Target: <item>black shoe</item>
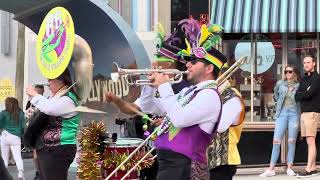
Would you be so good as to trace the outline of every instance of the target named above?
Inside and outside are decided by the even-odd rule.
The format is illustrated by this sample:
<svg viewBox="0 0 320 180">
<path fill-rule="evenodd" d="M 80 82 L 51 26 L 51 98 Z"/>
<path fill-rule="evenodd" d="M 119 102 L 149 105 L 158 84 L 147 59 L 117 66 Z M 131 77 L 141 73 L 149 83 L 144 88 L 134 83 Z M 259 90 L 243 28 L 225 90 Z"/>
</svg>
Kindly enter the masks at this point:
<svg viewBox="0 0 320 180">
<path fill-rule="evenodd" d="M 309 172 L 305 170 L 306 171 L 304 171 L 300 173 L 298 173 L 296 177 L 299 178 L 306 178 L 315 176 L 319 175 L 317 174 L 317 170 L 316 170 Z"/>
<path fill-rule="evenodd" d="M 37 170 L 35 175 L 34 180 L 40 180 L 40 172 L 38 171 Z"/>
</svg>

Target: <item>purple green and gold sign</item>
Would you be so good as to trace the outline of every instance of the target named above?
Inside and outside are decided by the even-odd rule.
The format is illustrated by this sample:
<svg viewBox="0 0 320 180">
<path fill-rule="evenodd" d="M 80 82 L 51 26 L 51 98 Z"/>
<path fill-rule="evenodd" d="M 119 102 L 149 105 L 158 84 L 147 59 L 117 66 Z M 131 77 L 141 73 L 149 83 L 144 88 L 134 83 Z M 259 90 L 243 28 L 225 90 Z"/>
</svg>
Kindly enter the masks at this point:
<svg viewBox="0 0 320 180">
<path fill-rule="evenodd" d="M 73 52 L 75 36 L 74 28 L 74 24 L 71 16 L 69 12 L 65 8 L 61 7 L 56 7 L 49 11 L 49 12 L 44 19 L 40 27 L 37 40 L 36 49 L 36 58 L 38 66 L 41 72 L 46 78 L 50 79 L 54 79 L 61 75 L 67 67 L 70 61 Z"/>
</svg>

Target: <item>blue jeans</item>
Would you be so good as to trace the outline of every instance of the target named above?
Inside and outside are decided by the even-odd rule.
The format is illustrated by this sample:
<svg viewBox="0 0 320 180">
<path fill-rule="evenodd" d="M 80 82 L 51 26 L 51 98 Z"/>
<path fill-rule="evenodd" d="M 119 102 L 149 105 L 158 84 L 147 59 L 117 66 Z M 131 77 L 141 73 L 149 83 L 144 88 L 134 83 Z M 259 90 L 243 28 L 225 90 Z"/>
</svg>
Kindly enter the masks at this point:
<svg viewBox="0 0 320 180">
<path fill-rule="evenodd" d="M 274 141 L 273 146 L 270 165 L 275 165 L 278 159 L 280 152 L 280 145 L 283 138 L 284 134 L 288 128 L 288 148 L 287 163 L 288 163 L 292 164 L 294 160 L 296 144 L 296 142 L 299 126 L 299 114 L 297 108 L 297 106 L 291 106 L 289 107 L 283 107 L 276 121 L 276 122 L 273 141 Z"/>
</svg>

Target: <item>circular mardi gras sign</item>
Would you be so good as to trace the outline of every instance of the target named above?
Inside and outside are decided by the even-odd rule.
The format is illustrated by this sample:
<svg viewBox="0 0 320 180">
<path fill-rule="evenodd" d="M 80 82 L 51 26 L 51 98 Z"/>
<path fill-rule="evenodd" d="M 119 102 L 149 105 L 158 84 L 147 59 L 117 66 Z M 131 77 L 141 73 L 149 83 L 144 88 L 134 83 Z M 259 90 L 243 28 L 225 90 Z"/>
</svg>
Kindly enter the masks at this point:
<svg viewBox="0 0 320 180">
<path fill-rule="evenodd" d="M 61 7 L 56 7 L 51 10 L 46 16 L 41 24 L 37 39 L 36 48 L 36 58 L 38 66 L 41 72 L 46 78 L 50 79 L 54 79 L 61 75 L 67 67 L 71 58 L 73 51 L 75 37 L 74 26 L 72 18 L 69 12 L 65 8 Z"/>
<path fill-rule="evenodd" d="M 7 97 L 13 97 L 15 94 L 15 89 L 13 84 L 11 80 L 7 78 L 3 79 L 0 79 L 0 102 L 4 102 Z"/>
</svg>

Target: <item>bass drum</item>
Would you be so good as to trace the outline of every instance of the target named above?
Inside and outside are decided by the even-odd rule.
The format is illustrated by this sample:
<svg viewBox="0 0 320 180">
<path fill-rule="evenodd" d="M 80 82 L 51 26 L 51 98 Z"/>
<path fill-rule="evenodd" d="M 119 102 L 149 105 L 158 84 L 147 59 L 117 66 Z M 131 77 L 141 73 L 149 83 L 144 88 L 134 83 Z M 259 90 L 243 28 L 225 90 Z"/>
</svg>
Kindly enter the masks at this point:
<svg viewBox="0 0 320 180">
<path fill-rule="evenodd" d="M 105 151 L 109 156 L 107 157 L 112 158 L 114 155 L 118 157 L 124 156 L 127 156 L 135 150 L 143 141 L 142 139 L 134 138 L 119 138 L 116 142 L 115 144 L 109 144 L 106 149 Z M 116 164 L 109 164 L 111 165 L 102 170 L 103 177 L 105 178 L 116 168 Z M 110 180 L 116 180 L 120 179 L 126 174 L 128 169 L 124 170 L 120 170 L 113 176 L 112 176 Z M 134 171 L 126 178 L 129 179 L 138 179 L 139 175 L 138 176 L 138 171 Z M 145 148 L 141 148 L 142 151 Z M 141 152 L 137 152 L 138 155 Z"/>
</svg>

